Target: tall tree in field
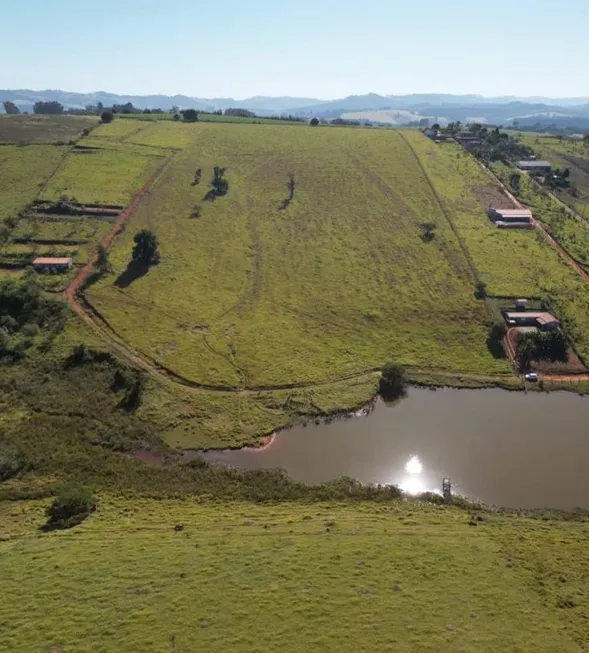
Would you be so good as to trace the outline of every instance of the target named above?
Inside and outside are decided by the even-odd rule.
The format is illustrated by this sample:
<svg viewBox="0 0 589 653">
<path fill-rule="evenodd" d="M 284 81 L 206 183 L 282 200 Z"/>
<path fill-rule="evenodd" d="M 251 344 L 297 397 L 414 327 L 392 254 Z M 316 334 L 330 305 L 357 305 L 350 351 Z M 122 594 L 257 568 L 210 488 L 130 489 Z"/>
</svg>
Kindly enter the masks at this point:
<svg viewBox="0 0 589 653">
<path fill-rule="evenodd" d="M 20 114 L 20 110 L 16 104 L 10 101 L 4 101 L 3 104 L 5 112 L 10 115 L 15 115 Z"/>
<path fill-rule="evenodd" d="M 150 230 L 143 229 L 134 235 L 134 244 L 132 258 L 135 263 L 148 266 L 159 264 L 160 256 L 158 249 L 159 244 L 156 235 Z"/>
</svg>

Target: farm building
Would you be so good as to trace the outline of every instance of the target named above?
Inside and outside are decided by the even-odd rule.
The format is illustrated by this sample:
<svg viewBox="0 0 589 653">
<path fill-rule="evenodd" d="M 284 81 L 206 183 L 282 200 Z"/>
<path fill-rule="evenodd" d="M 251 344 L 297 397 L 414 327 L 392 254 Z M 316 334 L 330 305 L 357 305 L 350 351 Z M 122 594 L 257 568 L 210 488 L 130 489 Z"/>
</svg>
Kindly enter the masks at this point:
<svg viewBox="0 0 589 653">
<path fill-rule="evenodd" d="M 497 220 L 501 220 L 505 222 L 530 222 L 532 219 L 532 212 L 528 209 L 505 209 L 490 207 L 488 210 L 488 214 L 491 219 L 495 221 Z"/>
<path fill-rule="evenodd" d="M 477 136 L 470 133 L 465 134 L 458 134 L 455 138 L 461 145 L 467 149 L 480 146 L 483 142 Z"/>
<path fill-rule="evenodd" d="M 551 330 L 559 327 L 560 323 L 551 313 L 543 311 L 514 311 L 504 313 L 508 326 L 513 327 L 536 327 L 542 330 Z"/>
<path fill-rule="evenodd" d="M 530 210 L 526 209 L 500 209 L 492 207 L 489 207 L 488 214 L 498 228 L 532 228 L 532 214 Z"/>
<path fill-rule="evenodd" d="M 545 172 L 550 172 L 551 168 L 551 164 L 547 161 L 539 160 L 524 160 L 516 162 L 516 166 L 521 170 L 525 170 Z"/>
<path fill-rule="evenodd" d="M 71 270 L 73 266 L 72 258 L 65 258 L 39 257 L 33 260 L 33 266 L 37 272 L 47 270 L 64 271 Z"/>
</svg>

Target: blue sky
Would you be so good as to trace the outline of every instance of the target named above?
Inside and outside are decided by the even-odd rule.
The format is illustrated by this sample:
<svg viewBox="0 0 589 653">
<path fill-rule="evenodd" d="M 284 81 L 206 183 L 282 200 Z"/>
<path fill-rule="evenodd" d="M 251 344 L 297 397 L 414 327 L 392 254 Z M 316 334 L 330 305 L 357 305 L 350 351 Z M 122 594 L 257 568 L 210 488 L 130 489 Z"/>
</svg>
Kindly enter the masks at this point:
<svg viewBox="0 0 589 653">
<path fill-rule="evenodd" d="M 589 17 L 589 0 L 338 0 L 240 0 L 97 0 L 91 3 L 78 0 L 29 0 L 25 2 L 2 2 L 2 35 L 0 39 L 0 88 L 58 88 L 74 91 L 100 90 L 133 94 L 161 93 L 211 97 L 231 96 L 238 99 L 254 95 L 283 95 L 332 98 L 369 92 L 396 94 L 420 92 L 474 93 L 496 95 L 589 96 L 589 40 L 586 29 Z"/>
</svg>

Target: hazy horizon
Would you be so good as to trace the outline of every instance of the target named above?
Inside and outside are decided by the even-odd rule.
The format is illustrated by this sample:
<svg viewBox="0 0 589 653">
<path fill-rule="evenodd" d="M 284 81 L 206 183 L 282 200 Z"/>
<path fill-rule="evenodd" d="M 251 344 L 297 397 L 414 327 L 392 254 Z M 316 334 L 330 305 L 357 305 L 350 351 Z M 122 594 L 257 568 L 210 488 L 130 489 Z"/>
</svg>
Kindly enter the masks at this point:
<svg viewBox="0 0 589 653">
<path fill-rule="evenodd" d="M 74 0 L 32 1 L 26 4 L 12 3 L 3 8 L 5 34 L 0 44 L 0 58 L 11 63 L 0 71 L 0 89 L 59 89 L 87 94 L 97 88 L 124 95 L 184 95 L 201 98 L 280 96 L 332 99 L 372 92 L 382 95 L 437 93 L 464 95 L 570 98 L 589 96 L 589 82 L 578 73 L 589 60 L 589 42 L 581 29 L 567 29 L 589 18 L 589 4 L 584 0 L 561 0 L 556 9 L 540 6 L 538 0 L 494 0 L 493 9 L 465 0 L 448 0 L 441 11 L 434 0 L 408 5 L 382 0 L 367 0 L 360 9 L 349 0 L 318 3 L 305 0 L 284 7 L 268 0 L 259 0 L 254 5 L 228 0 L 221 7 L 180 0 L 168 5 L 130 0 L 124 3 L 104 0 L 98 5 L 87 5 Z"/>
</svg>

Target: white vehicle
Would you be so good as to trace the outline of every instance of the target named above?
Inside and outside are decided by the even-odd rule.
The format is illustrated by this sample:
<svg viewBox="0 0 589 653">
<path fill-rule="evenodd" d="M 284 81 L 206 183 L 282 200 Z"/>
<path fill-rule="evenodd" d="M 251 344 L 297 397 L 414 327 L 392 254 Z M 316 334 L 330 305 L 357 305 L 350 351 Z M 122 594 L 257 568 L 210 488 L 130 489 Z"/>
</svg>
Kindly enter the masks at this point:
<svg viewBox="0 0 589 653">
<path fill-rule="evenodd" d="M 525 380 L 528 381 L 533 382 L 537 382 L 539 379 L 538 373 L 532 372 L 524 375 Z"/>
</svg>

